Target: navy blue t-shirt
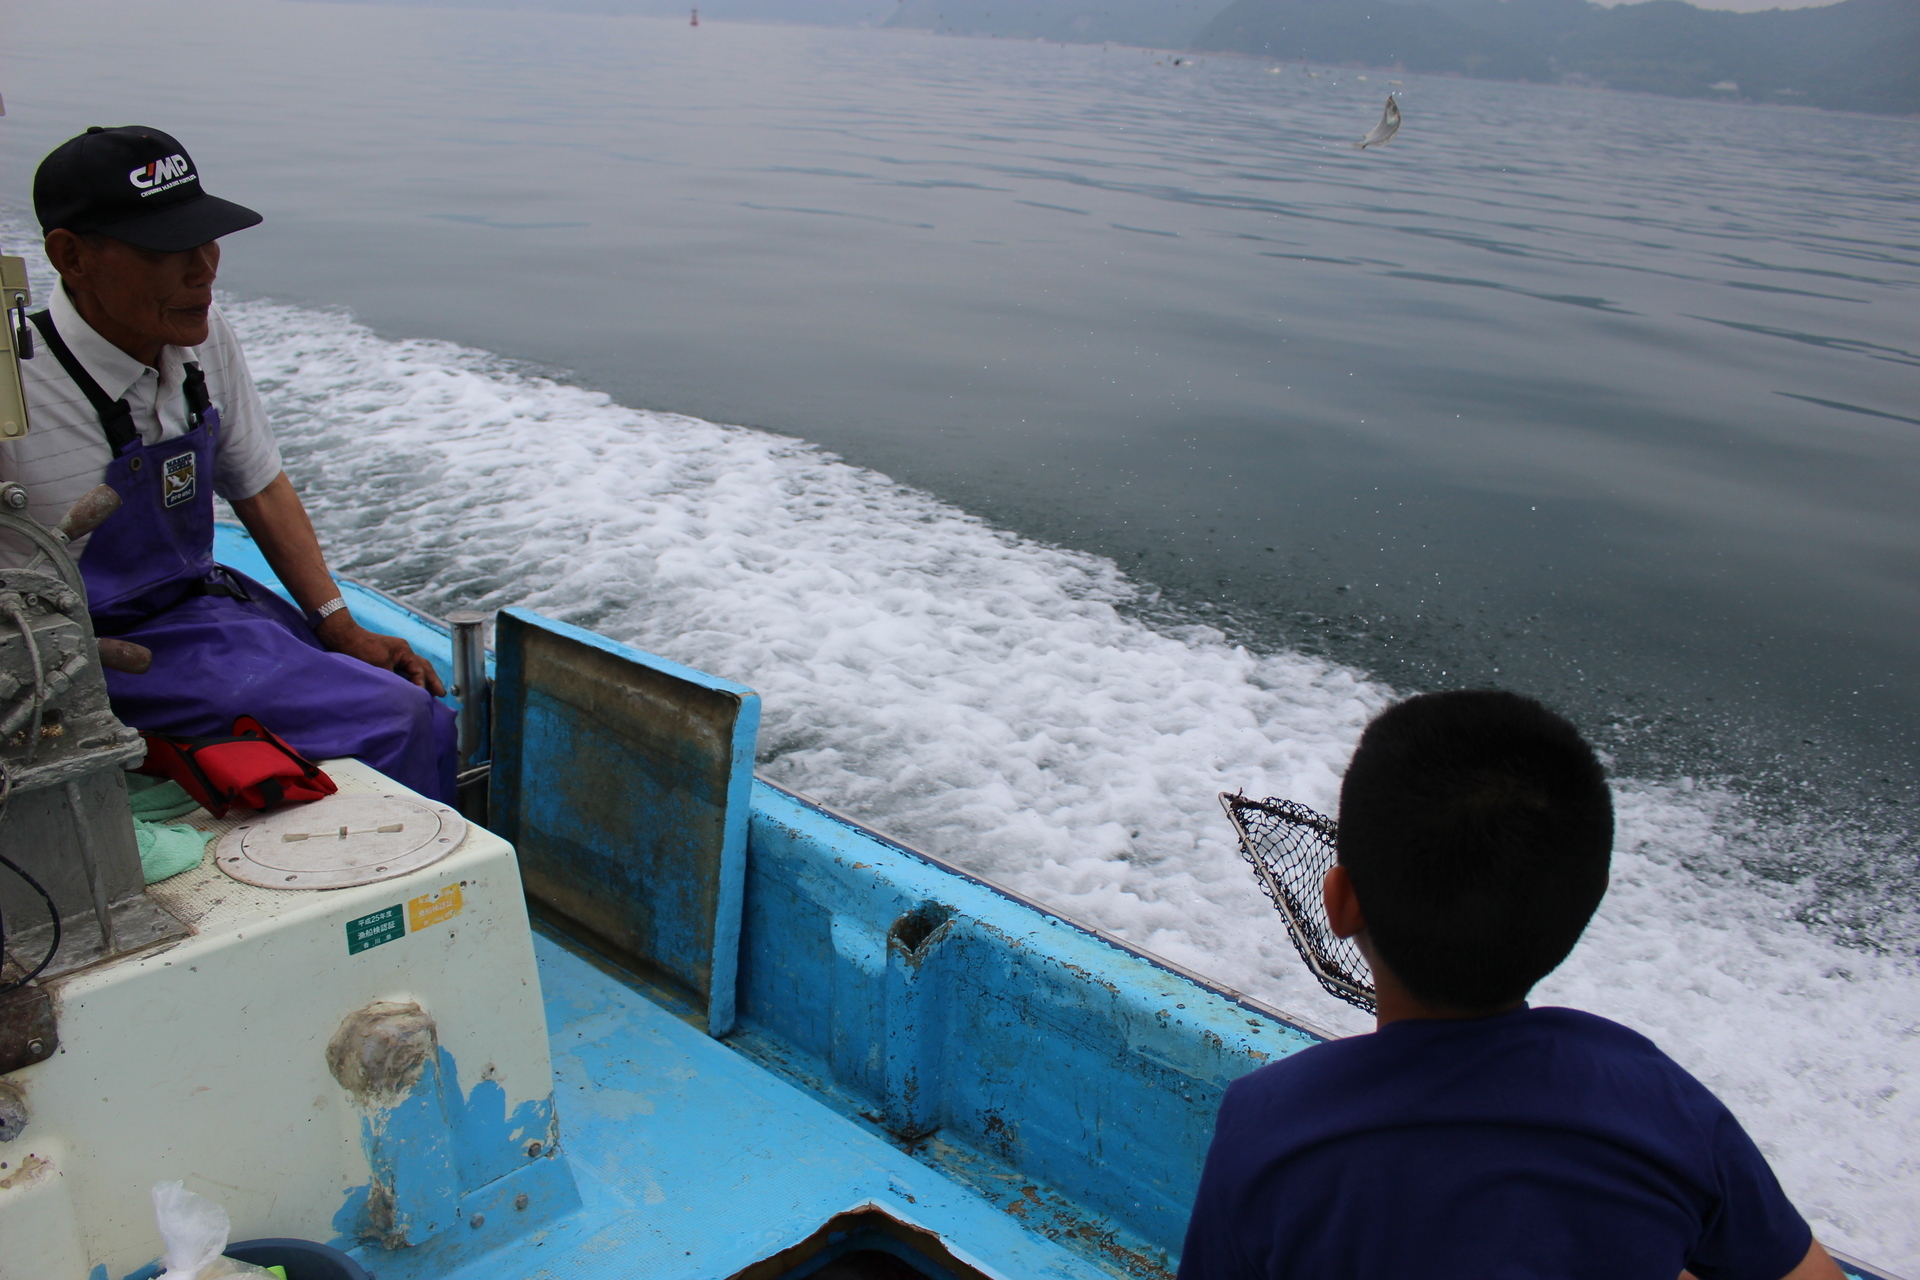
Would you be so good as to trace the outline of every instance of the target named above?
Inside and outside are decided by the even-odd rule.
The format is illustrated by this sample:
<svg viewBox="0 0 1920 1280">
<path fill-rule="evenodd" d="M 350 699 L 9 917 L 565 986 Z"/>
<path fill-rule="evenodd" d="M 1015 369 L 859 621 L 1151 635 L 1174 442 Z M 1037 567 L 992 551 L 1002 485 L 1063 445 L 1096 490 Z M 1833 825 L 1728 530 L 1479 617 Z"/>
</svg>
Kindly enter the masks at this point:
<svg viewBox="0 0 1920 1280">
<path fill-rule="evenodd" d="M 1724 1104 L 1644 1037 L 1606 1019 L 1563 1008 L 1522 1009 L 1484 1019 L 1396 1021 L 1375 1033 L 1321 1044 L 1258 1070 L 1231 1084 L 1221 1107 L 1178 1273 L 1182 1280 L 1676 1280 L 1683 1267 L 1704 1280 L 1780 1280 L 1803 1260 L 1811 1231 L 1786 1198 L 1765 1160 Z"/>
</svg>

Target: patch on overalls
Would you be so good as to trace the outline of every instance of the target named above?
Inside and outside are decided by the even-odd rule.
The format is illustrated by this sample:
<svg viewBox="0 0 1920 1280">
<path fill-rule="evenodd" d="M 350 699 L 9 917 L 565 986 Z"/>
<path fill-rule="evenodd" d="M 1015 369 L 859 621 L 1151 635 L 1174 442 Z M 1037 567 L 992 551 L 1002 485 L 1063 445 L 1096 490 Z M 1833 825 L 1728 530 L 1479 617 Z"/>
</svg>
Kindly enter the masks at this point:
<svg viewBox="0 0 1920 1280">
<path fill-rule="evenodd" d="M 189 452 L 167 459 L 163 464 L 162 478 L 164 506 L 170 508 L 192 500 L 196 491 L 196 454 Z"/>
</svg>

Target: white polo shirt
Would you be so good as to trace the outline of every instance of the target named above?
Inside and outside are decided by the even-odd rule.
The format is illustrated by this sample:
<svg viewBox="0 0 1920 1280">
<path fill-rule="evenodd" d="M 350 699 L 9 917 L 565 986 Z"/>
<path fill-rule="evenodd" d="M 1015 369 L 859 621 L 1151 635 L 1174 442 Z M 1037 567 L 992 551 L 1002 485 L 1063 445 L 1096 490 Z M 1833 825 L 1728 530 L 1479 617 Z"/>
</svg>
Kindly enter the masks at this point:
<svg viewBox="0 0 1920 1280">
<path fill-rule="evenodd" d="M 163 347 L 158 370 L 147 366 L 98 335 L 80 316 L 62 284 L 56 284 L 48 308 L 55 326 L 73 354 L 110 398 L 128 400 L 134 426 L 148 446 L 185 434 L 189 421 L 184 396 L 184 364 L 197 361 L 222 424 L 216 447 L 213 483 L 215 492 L 230 501 L 255 496 L 280 474 L 283 463 L 236 336 L 216 307 L 210 312 L 208 341 L 195 348 Z M 0 481 L 18 481 L 30 494 L 29 514 L 51 528 L 77 499 L 104 480 L 112 453 L 92 404 L 34 330 L 35 356 L 21 365 L 30 429 L 28 436 L 0 442 Z M 11 539 L 0 542 L 0 564 L 23 562 Z M 72 554 L 81 555 L 86 539 L 75 542 Z"/>
</svg>

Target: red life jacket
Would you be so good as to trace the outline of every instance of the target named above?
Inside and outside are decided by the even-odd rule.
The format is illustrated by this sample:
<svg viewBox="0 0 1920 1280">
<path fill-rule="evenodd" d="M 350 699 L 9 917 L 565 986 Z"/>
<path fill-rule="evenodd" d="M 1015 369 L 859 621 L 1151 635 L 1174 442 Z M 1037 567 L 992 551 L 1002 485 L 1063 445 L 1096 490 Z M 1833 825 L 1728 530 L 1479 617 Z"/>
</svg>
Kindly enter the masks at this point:
<svg viewBox="0 0 1920 1280">
<path fill-rule="evenodd" d="M 136 772 L 174 780 L 217 819 L 223 817 L 230 806 L 257 809 L 283 804 L 316 800 L 337 790 L 336 785 L 325 772 L 249 715 L 236 717 L 232 736 L 173 736 L 144 733 L 149 752 Z"/>
</svg>

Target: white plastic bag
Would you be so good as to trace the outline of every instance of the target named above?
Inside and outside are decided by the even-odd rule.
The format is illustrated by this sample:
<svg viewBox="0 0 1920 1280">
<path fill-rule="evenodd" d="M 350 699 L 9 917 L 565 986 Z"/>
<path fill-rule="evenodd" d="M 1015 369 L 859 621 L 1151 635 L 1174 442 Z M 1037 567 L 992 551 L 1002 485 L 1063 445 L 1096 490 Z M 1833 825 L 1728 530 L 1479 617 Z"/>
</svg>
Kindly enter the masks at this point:
<svg viewBox="0 0 1920 1280">
<path fill-rule="evenodd" d="M 156 1223 L 165 1248 L 166 1269 L 158 1280 L 222 1280 L 226 1277 L 267 1276 L 272 1274 L 250 1264 L 222 1257 L 231 1228 L 227 1212 L 218 1204 L 186 1189 L 181 1180 L 157 1182 L 152 1191 Z"/>
</svg>

